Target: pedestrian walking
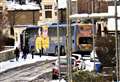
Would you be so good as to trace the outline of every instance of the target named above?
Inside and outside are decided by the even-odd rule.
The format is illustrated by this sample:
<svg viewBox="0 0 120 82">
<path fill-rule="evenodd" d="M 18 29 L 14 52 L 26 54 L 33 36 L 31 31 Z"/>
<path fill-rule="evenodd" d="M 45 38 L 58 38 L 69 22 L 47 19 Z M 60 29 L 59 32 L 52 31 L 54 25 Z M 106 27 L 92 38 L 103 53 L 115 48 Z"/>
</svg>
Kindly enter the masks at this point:
<svg viewBox="0 0 120 82">
<path fill-rule="evenodd" d="M 35 46 L 36 34 L 32 35 L 34 36 L 30 36 L 32 37 L 30 38 L 28 43 L 29 45 L 29 50 L 32 56 L 32 59 L 34 59 L 34 55 L 36 50 L 35 51 Z"/>
<path fill-rule="evenodd" d="M 22 58 L 25 59 L 27 58 L 27 53 L 28 53 L 26 45 L 23 49 L 23 53 Z"/>
<path fill-rule="evenodd" d="M 34 59 L 34 56 L 35 50 L 34 46 L 31 46 L 31 51 L 32 59 Z"/>
<path fill-rule="evenodd" d="M 16 57 L 16 61 L 18 61 L 20 52 L 18 48 L 16 47 L 15 51 L 14 52 L 14 53 Z"/>
</svg>

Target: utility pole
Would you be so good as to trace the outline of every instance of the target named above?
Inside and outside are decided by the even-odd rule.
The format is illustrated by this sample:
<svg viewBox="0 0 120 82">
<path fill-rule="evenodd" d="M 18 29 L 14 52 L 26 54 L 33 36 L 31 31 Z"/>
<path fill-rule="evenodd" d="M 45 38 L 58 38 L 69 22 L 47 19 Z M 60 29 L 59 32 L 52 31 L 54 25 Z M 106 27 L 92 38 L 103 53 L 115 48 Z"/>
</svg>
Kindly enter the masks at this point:
<svg viewBox="0 0 120 82">
<path fill-rule="evenodd" d="M 71 0 L 67 0 L 67 56 L 68 66 L 68 70 L 67 74 L 68 78 L 68 82 L 72 82 L 72 74 L 71 71 L 72 73 L 71 68 L 71 60 L 72 48 L 72 44 L 71 31 L 71 21 L 69 17 L 71 14 Z"/>
<path fill-rule="evenodd" d="M 114 0 L 115 12 L 115 34 L 116 46 L 116 70 L 117 82 L 119 82 L 119 60 L 118 47 L 118 29 L 117 16 L 117 0 Z"/>
<path fill-rule="evenodd" d="M 95 70 L 95 51 L 96 53 L 95 46 L 95 32 L 94 23 L 94 19 L 92 17 L 92 25 L 93 37 L 93 48 L 94 60 L 94 72 Z M 92 13 L 94 13 L 94 0 L 92 0 Z"/>
<path fill-rule="evenodd" d="M 59 22 L 59 11 L 58 4 L 58 0 L 57 1 L 57 37 L 58 49 L 58 56 L 59 68 L 59 82 L 60 82 L 60 76 L 61 78 L 60 74 L 61 70 L 60 72 L 60 35 Z"/>
</svg>

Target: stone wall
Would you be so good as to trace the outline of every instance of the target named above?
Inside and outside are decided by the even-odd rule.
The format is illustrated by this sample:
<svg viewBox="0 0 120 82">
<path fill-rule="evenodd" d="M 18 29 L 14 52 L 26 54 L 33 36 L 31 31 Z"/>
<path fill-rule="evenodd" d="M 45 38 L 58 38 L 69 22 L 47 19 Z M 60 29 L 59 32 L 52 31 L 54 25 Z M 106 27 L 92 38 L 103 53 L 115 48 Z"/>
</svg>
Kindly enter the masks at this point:
<svg viewBox="0 0 120 82">
<path fill-rule="evenodd" d="M 14 48 L 11 48 L 13 49 L 5 50 L 0 52 L 0 62 L 5 61 L 10 59 L 15 58 L 14 52 Z"/>
</svg>

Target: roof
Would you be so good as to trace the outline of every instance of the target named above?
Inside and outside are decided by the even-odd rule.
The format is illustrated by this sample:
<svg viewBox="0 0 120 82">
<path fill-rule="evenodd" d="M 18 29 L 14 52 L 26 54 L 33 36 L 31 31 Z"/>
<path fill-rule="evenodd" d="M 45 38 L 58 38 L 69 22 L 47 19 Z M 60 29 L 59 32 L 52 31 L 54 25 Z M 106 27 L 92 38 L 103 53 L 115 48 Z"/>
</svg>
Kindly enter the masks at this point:
<svg viewBox="0 0 120 82">
<path fill-rule="evenodd" d="M 114 15 L 110 13 L 92 13 L 90 14 L 85 13 L 81 14 L 76 14 L 70 15 L 71 20 L 73 18 L 100 18 L 100 17 L 113 18 L 114 16 Z"/>
<path fill-rule="evenodd" d="M 9 1 L 7 1 L 7 3 L 6 3 L 9 11 L 10 10 L 36 10 L 40 9 L 39 5 L 35 3 L 31 2 L 32 3 L 28 3 L 24 5 L 20 5 L 20 4 Z"/>
</svg>

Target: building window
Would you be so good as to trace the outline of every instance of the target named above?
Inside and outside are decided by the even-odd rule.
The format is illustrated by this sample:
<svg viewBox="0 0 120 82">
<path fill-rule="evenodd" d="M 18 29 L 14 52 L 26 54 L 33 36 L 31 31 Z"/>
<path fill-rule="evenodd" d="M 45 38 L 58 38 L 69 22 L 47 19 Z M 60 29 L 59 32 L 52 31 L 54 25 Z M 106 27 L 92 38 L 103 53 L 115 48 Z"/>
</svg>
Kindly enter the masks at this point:
<svg viewBox="0 0 120 82">
<path fill-rule="evenodd" d="M 45 9 L 52 9 L 52 5 L 45 5 Z"/>
<path fill-rule="evenodd" d="M 52 18 L 52 11 L 45 11 L 45 18 Z"/>
</svg>

